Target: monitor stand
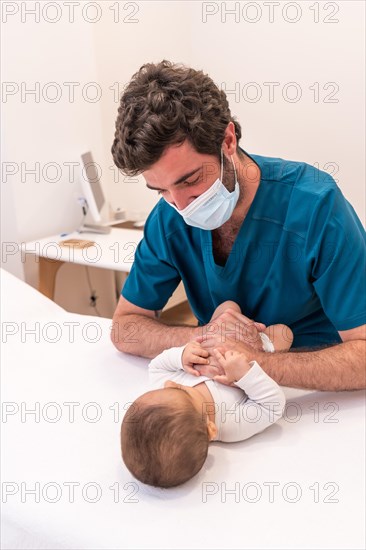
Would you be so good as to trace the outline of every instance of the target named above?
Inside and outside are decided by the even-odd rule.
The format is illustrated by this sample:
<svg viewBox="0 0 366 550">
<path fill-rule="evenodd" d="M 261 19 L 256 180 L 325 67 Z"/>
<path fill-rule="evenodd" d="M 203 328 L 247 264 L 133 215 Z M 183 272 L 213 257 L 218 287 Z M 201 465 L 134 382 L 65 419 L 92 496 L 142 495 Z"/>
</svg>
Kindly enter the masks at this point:
<svg viewBox="0 0 366 550">
<path fill-rule="evenodd" d="M 111 226 L 114 228 L 118 228 L 129 229 L 138 230 L 142 231 L 144 227 L 145 223 L 145 221 L 139 221 L 125 220 L 127 221 L 120 222 Z"/>
<path fill-rule="evenodd" d="M 104 226 L 89 224 L 83 224 L 78 230 L 79 233 L 91 233 L 104 234 L 108 234 L 112 231 L 110 226 Z"/>
</svg>

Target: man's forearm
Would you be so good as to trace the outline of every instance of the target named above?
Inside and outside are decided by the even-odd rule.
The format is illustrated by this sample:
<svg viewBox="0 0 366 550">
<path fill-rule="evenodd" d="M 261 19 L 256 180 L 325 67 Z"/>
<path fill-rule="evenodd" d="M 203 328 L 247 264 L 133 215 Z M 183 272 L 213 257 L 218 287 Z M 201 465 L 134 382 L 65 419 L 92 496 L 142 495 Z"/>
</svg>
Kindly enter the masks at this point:
<svg viewBox="0 0 366 550">
<path fill-rule="evenodd" d="M 258 352 L 256 359 L 266 373 L 281 385 L 298 388 L 313 389 L 331 391 L 361 389 L 366 387 L 366 340 L 353 340 L 320 350 L 301 352 L 271 353 Z"/>
<path fill-rule="evenodd" d="M 167 348 L 183 345 L 200 333 L 198 327 L 184 326 L 169 326 L 160 321 L 141 315 L 132 314 L 125 315 L 117 319 L 113 319 L 111 338 L 113 343 L 119 351 L 148 358 L 153 358 Z"/>
</svg>

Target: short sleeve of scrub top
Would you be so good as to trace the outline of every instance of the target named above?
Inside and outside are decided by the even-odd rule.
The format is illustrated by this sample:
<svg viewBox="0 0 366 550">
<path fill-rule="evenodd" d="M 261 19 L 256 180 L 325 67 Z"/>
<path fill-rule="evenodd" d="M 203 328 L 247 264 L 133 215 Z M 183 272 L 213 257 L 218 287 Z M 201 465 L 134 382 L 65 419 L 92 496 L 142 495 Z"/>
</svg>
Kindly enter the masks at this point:
<svg viewBox="0 0 366 550">
<path fill-rule="evenodd" d="M 135 254 L 134 262 L 121 293 L 127 300 L 136 305 L 145 309 L 154 310 L 159 310 L 163 308 L 178 285 L 181 280 L 180 276 L 176 268 L 171 263 L 168 250 L 162 234 L 163 230 L 156 206 L 149 216 L 145 224 L 144 231 L 144 237 L 139 243 L 136 249 Z"/>
</svg>

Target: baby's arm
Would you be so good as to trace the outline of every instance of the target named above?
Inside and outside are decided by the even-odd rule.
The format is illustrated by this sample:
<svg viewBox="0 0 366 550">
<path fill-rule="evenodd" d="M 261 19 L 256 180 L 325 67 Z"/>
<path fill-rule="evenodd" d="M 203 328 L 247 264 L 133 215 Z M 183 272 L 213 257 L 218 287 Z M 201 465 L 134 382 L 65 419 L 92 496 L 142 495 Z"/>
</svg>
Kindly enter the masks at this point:
<svg viewBox="0 0 366 550">
<path fill-rule="evenodd" d="M 225 375 L 217 376 L 214 379 L 226 385 L 236 386 L 244 391 L 247 397 L 237 404 L 238 408 L 236 418 L 236 422 L 233 422 L 230 437 L 230 441 L 238 441 L 246 439 L 263 430 L 281 418 L 286 401 L 283 391 L 277 383 L 265 373 L 256 361 L 252 361 L 248 362 L 245 354 L 232 351 L 226 352 L 224 357 L 218 349 L 214 351 L 217 360 L 225 371 Z"/>
<path fill-rule="evenodd" d="M 173 373 L 179 371 L 184 370 L 190 374 L 198 377 L 202 375 L 192 366 L 195 364 L 208 364 L 208 351 L 204 349 L 194 340 L 183 346 L 170 348 L 165 350 L 153 359 L 151 361 L 148 365 L 150 382 L 154 384 L 158 384 L 173 377 Z"/>
<path fill-rule="evenodd" d="M 168 379 L 173 377 L 174 372 L 182 369 L 182 364 L 181 359 L 184 348 L 184 346 L 179 347 L 173 347 L 165 350 L 150 361 L 148 367 L 150 383 L 157 386 L 162 386 L 163 382 Z M 168 373 L 169 377 L 166 377 Z"/>
</svg>

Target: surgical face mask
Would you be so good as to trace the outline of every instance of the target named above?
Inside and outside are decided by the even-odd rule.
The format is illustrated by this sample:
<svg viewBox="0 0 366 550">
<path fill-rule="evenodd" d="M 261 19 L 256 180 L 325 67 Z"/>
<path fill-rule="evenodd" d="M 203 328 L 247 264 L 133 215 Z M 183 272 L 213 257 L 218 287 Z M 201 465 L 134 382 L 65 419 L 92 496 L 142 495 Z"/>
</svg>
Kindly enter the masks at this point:
<svg viewBox="0 0 366 550">
<path fill-rule="evenodd" d="M 223 153 L 221 148 L 221 177 L 216 180 L 209 189 L 199 196 L 186 207 L 182 210 L 177 209 L 173 204 L 169 203 L 184 219 L 187 224 L 196 227 L 206 230 L 213 230 L 223 225 L 230 218 L 238 200 L 240 191 L 236 173 L 235 165 L 232 158 L 231 159 L 233 164 L 235 176 L 235 186 L 234 191 L 229 192 L 222 182 L 223 170 Z"/>
</svg>

